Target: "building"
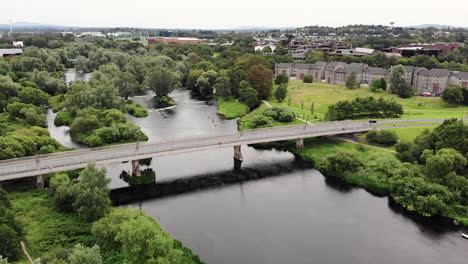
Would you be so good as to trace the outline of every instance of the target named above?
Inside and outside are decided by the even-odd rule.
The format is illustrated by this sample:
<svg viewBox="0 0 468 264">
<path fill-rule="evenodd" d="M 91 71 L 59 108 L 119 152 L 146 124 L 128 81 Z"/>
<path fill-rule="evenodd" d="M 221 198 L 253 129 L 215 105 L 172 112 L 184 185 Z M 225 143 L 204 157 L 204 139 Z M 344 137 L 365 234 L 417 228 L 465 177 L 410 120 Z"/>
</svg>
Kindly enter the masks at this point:
<svg viewBox="0 0 468 264">
<path fill-rule="evenodd" d="M 205 41 L 206 40 L 196 38 L 180 37 L 156 37 L 152 38 L 148 38 L 148 43 L 152 43 L 161 42 L 165 44 L 174 43 L 184 44 L 185 43 L 201 43 Z"/>
<path fill-rule="evenodd" d="M 374 67 L 370 67 L 366 64 L 360 63 L 353 63 L 349 64 L 342 62 L 318 62 L 313 64 L 295 63 L 279 63 L 275 65 L 275 74 L 283 74 L 300 79 L 309 74 L 313 76 L 315 80 L 320 81 L 322 80 L 327 83 L 334 84 L 344 85 L 350 74 L 355 72 L 356 76 L 356 81 L 364 85 L 372 84 L 372 80 L 379 78 L 384 78 L 388 79 L 395 66 L 388 69 Z M 444 69 L 428 69 L 420 67 L 408 66 L 403 66 L 404 72 L 404 80 L 418 93 L 430 93 L 439 96 L 449 85 L 458 85 L 468 88 L 468 72 L 451 71 Z"/>
<path fill-rule="evenodd" d="M 418 44 L 412 43 L 414 44 L 409 44 L 399 48 L 391 48 L 390 51 L 392 53 L 399 53 L 405 57 L 409 57 L 421 54 L 432 56 L 432 55 L 436 56 L 440 54 L 446 54 L 464 45 L 457 43 L 448 43 L 426 44 Z"/>
<path fill-rule="evenodd" d="M 348 55 L 346 56 L 362 57 L 371 55 L 375 51 L 374 49 L 362 48 L 357 48 L 353 49 L 339 49 L 329 53 L 330 56 L 343 56 Z"/>
<path fill-rule="evenodd" d="M 359 83 L 363 83 L 363 78 L 364 72 L 370 67 L 366 64 L 360 63 L 353 63 L 349 64 L 344 64 L 344 67 L 340 67 L 336 69 L 334 73 L 333 78 L 330 83 L 335 84 L 339 84 L 344 85 L 349 76 L 353 73 L 356 75 L 356 81 Z"/>
<path fill-rule="evenodd" d="M 387 69 L 375 67 L 369 67 L 365 69 L 362 74 L 362 83 L 370 85 L 374 79 L 376 79 L 387 78 L 389 74 L 389 70 Z"/>
<path fill-rule="evenodd" d="M 451 76 L 450 74 L 449 83 L 451 85 L 458 85 L 463 87 L 468 88 L 468 72 L 452 72 Z"/>
<path fill-rule="evenodd" d="M 23 53 L 22 49 L 14 48 L 16 49 L 0 49 L 0 58 L 12 57 L 15 56 L 21 55 Z"/>
<path fill-rule="evenodd" d="M 24 42 L 22 41 L 13 41 L 13 43 L 12 43 L 14 47 L 20 48 L 24 47 Z"/>
<path fill-rule="evenodd" d="M 431 93 L 440 95 L 447 87 L 449 84 L 449 78 L 451 74 L 449 70 L 443 69 L 434 69 L 429 70 L 425 69 L 418 72 L 415 72 L 414 77 L 417 81 L 413 83 L 413 87 L 417 93 Z"/>
</svg>

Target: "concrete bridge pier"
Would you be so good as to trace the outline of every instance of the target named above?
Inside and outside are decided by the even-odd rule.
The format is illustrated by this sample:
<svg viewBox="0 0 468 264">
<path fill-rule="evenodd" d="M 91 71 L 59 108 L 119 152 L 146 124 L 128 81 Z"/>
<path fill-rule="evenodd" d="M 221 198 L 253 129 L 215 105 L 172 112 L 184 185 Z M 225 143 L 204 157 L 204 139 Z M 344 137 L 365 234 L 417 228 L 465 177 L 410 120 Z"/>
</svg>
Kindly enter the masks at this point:
<svg viewBox="0 0 468 264">
<path fill-rule="evenodd" d="M 243 161 L 243 158 L 241 150 L 241 146 L 240 145 L 238 146 L 234 146 L 234 171 L 237 172 L 241 171 L 241 165 Z"/>
<path fill-rule="evenodd" d="M 304 149 L 304 142 L 303 138 L 300 138 L 296 139 L 296 148 L 302 149 L 303 147 Z"/>
<path fill-rule="evenodd" d="M 42 175 L 38 175 L 37 177 L 36 175 L 36 188 L 39 190 L 44 190 L 45 186 L 44 180 Z"/>
<path fill-rule="evenodd" d="M 132 176 L 137 176 L 137 177 L 141 176 L 141 173 L 140 164 L 139 160 L 133 160 L 132 163 Z"/>
</svg>

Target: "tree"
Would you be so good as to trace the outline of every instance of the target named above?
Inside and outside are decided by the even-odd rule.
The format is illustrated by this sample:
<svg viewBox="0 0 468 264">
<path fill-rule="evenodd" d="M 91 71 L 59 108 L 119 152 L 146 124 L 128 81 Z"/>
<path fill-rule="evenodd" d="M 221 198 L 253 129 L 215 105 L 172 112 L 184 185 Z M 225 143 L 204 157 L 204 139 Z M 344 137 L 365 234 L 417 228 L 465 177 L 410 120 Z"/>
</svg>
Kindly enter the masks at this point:
<svg viewBox="0 0 468 264">
<path fill-rule="evenodd" d="M 9 76 L 1 76 L 0 74 L 0 94 L 3 94 L 9 97 L 13 97 L 17 96 L 20 89 L 21 89 L 21 85 L 18 84 L 14 82 L 13 81 Z"/>
<path fill-rule="evenodd" d="M 154 91 L 157 97 L 161 97 L 166 96 L 176 88 L 179 84 L 179 75 L 167 69 L 160 66 L 156 66 L 149 70 L 149 72 L 146 78 L 146 85 L 153 91 Z"/>
<path fill-rule="evenodd" d="M 463 104 L 465 100 L 464 98 L 464 94 L 462 86 L 452 85 L 448 87 L 443 91 L 442 96 L 443 100 L 447 101 L 448 103 L 457 105 L 462 104 Z"/>
<path fill-rule="evenodd" d="M 251 87 L 247 87 L 239 90 L 239 101 L 240 101 L 246 104 L 251 110 L 257 107 L 260 103 L 259 99 L 258 98 L 258 94 L 256 90 Z"/>
<path fill-rule="evenodd" d="M 121 242 L 116 239 L 117 234 L 121 232 L 122 224 L 143 214 L 143 212 L 141 211 L 126 207 L 117 207 L 111 209 L 110 213 L 104 217 L 93 223 L 92 232 L 96 239 L 97 244 L 102 248 L 108 250 L 119 250 L 122 246 Z"/>
<path fill-rule="evenodd" d="M 247 74 L 247 80 L 258 93 L 259 99 L 266 99 L 270 96 L 272 88 L 272 82 L 273 74 L 271 70 L 260 64 L 258 65 L 253 65 L 249 70 Z"/>
<path fill-rule="evenodd" d="M 281 83 L 278 88 L 277 88 L 275 92 L 275 96 L 279 103 L 280 102 L 281 102 L 286 98 L 288 90 L 288 87 L 286 83 Z"/>
<path fill-rule="evenodd" d="M 441 149 L 434 155 L 432 155 L 432 150 L 428 156 L 427 154 L 426 165 L 427 175 L 434 178 L 442 178 L 453 172 L 460 174 L 463 174 L 467 163 L 467 159 L 460 153 L 453 149 Z"/>
<path fill-rule="evenodd" d="M 132 73 L 128 72 L 122 72 L 116 77 L 114 82 L 116 87 L 118 88 L 120 96 L 125 97 L 123 98 L 127 99 L 131 96 L 135 95 L 138 90 L 138 83 L 135 77 Z"/>
<path fill-rule="evenodd" d="M 204 96 L 208 96 L 212 95 L 213 91 L 213 87 L 212 87 L 208 78 L 202 75 L 197 79 L 196 86 L 198 90 L 199 93 Z"/>
<path fill-rule="evenodd" d="M 77 211 L 78 215 L 84 219 L 89 221 L 93 221 L 98 219 L 105 215 L 110 209 L 111 205 L 111 201 L 109 197 L 110 191 L 108 187 L 110 180 L 106 178 L 106 170 L 96 168 L 95 164 L 91 162 L 80 174 L 76 183 L 73 184 L 70 190 L 74 197 L 73 207 L 75 211 Z"/>
<path fill-rule="evenodd" d="M 313 76 L 309 74 L 307 75 L 305 75 L 303 79 L 303 82 L 306 83 L 313 83 Z"/>
<path fill-rule="evenodd" d="M 284 83 L 288 83 L 289 81 L 289 79 L 288 75 L 284 74 L 277 74 L 275 80 L 275 84 L 280 85 L 278 84 Z"/>
<path fill-rule="evenodd" d="M 69 264 L 102 264 L 103 262 L 102 258 L 100 253 L 99 246 L 96 245 L 91 248 L 89 248 L 85 247 L 80 244 L 77 244 L 73 249 L 72 253 L 71 254 L 68 259 Z"/>
<path fill-rule="evenodd" d="M 405 71 L 402 65 L 397 65 L 391 73 L 389 78 L 390 84 L 390 91 L 395 94 L 402 98 L 408 98 L 414 95 L 414 92 L 410 85 L 406 82 L 405 77 Z"/>
<path fill-rule="evenodd" d="M 19 96 L 20 100 L 22 103 L 31 104 L 38 106 L 44 106 L 48 104 L 49 95 L 41 90 L 36 88 L 26 87 L 19 92 Z"/>
<path fill-rule="evenodd" d="M 327 175 L 338 177 L 343 177 L 346 173 L 355 172 L 359 170 L 363 165 L 362 161 L 361 161 L 357 152 L 343 149 L 344 150 L 339 150 L 334 153 L 329 155 L 325 157 L 324 164 L 324 168 Z"/>
<path fill-rule="evenodd" d="M 158 223 L 149 217 L 143 216 L 138 217 L 127 221 L 122 224 L 120 232 L 116 235 L 116 240 L 122 244 L 122 249 L 129 262 L 134 264 L 157 263 L 167 263 L 159 261 L 169 256 L 173 248 L 173 240 L 167 233 L 163 232 Z"/>
<path fill-rule="evenodd" d="M 221 96 L 223 97 L 227 97 L 231 96 L 231 82 L 228 76 L 221 76 L 216 79 L 216 93 Z"/>
<path fill-rule="evenodd" d="M 373 142 L 379 144 L 390 146 L 395 144 L 398 143 L 398 137 L 394 131 L 386 130 L 374 130 L 372 131 L 371 131 L 366 134 L 366 138 L 371 142 Z"/>
<path fill-rule="evenodd" d="M 357 80 L 357 76 L 355 72 L 351 72 L 347 77 L 346 82 L 346 86 L 348 89 L 352 89 L 359 88 L 359 84 Z"/>
<path fill-rule="evenodd" d="M 194 90 L 195 90 L 196 87 L 195 86 L 198 79 L 204 72 L 204 71 L 199 69 L 195 69 L 190 71 L 187 78 L 186 85 L 189 89 Z"/>
</svg>

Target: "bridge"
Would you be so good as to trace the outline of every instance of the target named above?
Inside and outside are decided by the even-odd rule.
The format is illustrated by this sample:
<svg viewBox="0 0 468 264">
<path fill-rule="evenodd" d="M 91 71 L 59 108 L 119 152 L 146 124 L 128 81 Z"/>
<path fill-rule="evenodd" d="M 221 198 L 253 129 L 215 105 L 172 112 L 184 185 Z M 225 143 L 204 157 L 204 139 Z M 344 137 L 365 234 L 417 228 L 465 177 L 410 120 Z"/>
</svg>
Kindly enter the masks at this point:
<svg viewBox="0 0 468 264">
<path fill-rule="evenodd" d="M 94 162 L 98 165 L 120 162 L 132 161 L 134 175 L 139 176 L 140 172 L 138 160 L 187 152 L 193 152 L 217 148 L 234 147 L 234 154 L 235 168 L 240 169 L 240 165 L 243 159 L 241 149 L 241 145 L 271 142 L 295 139 L 297 148 L 303 147 L 303 138 L 365 132 L 372 130 L 371 125 L 367 122 L 338 121 L 321 123 L 265 128 L 239 131 L 235 133 L 215 136 L 177 139 L 161 142 L 141 142 L 96 148 L 85 149 L 42 155 L 0 161 L 0 181 L 37 176 L 38 185 L 43 185 L 42 174 L 66 171 L 86 167 L 88 163 Z"/>
</svg>

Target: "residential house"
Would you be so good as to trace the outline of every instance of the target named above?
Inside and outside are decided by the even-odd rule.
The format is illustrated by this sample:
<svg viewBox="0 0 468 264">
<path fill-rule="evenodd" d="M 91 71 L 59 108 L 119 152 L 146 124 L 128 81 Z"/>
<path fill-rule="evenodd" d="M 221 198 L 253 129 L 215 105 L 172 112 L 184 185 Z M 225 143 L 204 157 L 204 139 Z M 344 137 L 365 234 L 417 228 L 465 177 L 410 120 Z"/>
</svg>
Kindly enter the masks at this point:
<svg viewBox="0 0 468 264">
<path fill-rule="evenodd" d="M 362 73 L 362 83 L 370 85 L 374 79 L 387 78 L 388 74 L 389 74 L 389 70 L 383 68 L 373 67 L 367 67 Z"/>
<path fill-rule="evenodd" d="M 450 74 L 449 83 L 451 85 L 458 85 L 463 87 L 468 88 L 468 72 L 452 72 L 451 76 Z"/>
<path fill-rule="evenodd" d="M 432 93 L 439 94 L 443 92 L 447 88 L 449 81 L 450 71 L 443 69 L 437 69 L 436 68 L 429 70 L 426 69 L 414 74 L 416 79 L 417 79 L 417 83 L 412 87 L 419 93 Z"/>
</svg>

